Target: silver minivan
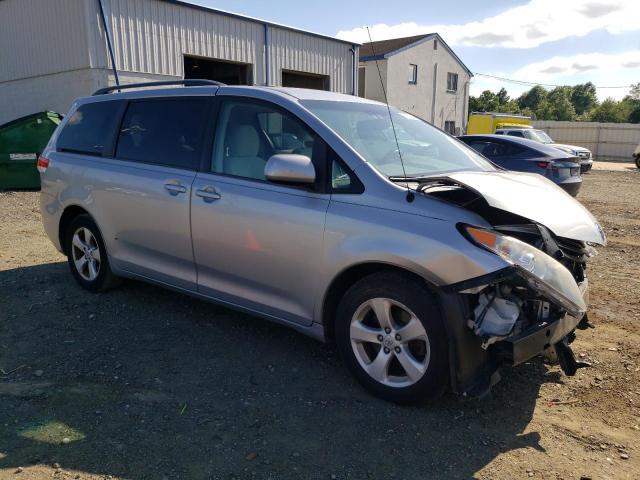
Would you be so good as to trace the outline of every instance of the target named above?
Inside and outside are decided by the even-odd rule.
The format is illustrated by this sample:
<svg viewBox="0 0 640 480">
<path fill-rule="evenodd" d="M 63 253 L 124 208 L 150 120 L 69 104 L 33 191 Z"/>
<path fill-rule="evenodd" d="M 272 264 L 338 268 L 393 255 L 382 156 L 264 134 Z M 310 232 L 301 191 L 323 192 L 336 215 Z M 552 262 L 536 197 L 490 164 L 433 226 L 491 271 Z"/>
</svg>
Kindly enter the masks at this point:
<svg viewBox="0 0 640 480">
<path fill-rule="evenodd" d="M 543 353 L 556 358 L 569 376 L 580 367 L 570 348 L 576 329 L 587 328 L 588 286 L 585 266 L 595 247 L 606 243 L 605 235 L 593 215 L 564 191 L 541 175 L 504 171 L 459 141 L 410 114 L 361 98 L 315 90 L 214 85 L 205 81 L 181 81 L 182 88 L 164 86 L 108 88 L 75 102 L 38 160 L 42 183 L 41 206 L 44 227 L 53 244 L 67 256 L 71 272 L 81 287 L 97 293 L 117 285 L 122 278 L 140 279 L 260 316 L 335 345 L 350 370 L 368 390 L 388 400 L 407 403 L 434 398 L 447 389 L 462 395 L 483 395 L 497 379 L 500 366 L 517 365 Z"/>
</svg>

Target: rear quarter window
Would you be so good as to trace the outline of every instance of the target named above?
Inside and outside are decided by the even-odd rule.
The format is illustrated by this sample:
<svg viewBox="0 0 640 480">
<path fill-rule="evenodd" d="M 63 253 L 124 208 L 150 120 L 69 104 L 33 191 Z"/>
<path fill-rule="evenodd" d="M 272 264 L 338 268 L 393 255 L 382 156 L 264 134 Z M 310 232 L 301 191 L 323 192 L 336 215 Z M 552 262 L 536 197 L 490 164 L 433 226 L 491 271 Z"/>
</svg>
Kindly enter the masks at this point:
<svg viewBox="0 0 640 480">
<path fill-rule="evenodd" d="M 56 150 L 99 156 L 108 154 L 112 144 L 119 120 L 123 103 L 119 101 L 105 101 L 84 104 L 78 107 L 71 115 L 59 135 L 56 146 Z"/>
</svg>

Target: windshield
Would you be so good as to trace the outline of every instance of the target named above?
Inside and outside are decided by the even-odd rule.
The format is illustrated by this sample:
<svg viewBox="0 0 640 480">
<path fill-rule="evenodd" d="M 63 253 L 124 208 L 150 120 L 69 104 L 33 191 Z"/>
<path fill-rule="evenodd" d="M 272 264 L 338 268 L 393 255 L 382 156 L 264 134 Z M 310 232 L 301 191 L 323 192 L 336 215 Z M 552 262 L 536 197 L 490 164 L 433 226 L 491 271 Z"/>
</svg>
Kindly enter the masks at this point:
<svg viewBox="0 0 640 480">
<path fill-rule="evenodd" d="M 301 103 L 334 131 L 369 163 L 386 176 L 403 176 L 404 174 L 388 111 L 386 105 L 365 103 L 308 100 Z M 407 176 L 427 176 L 459 171 L 492 171 L 496 168 L 488 161 L 460 142 L 420 119 L 404 112 L 391 108 L 396 133 Z"/>
<path fill-rule="evenodd" d="M 550 136 L 544 131 L 535 129 L 525 130 L 524 129 L 525 137 L 526 138 L 542 143 L 547 144 L 554 143 Z"/>
</svg>

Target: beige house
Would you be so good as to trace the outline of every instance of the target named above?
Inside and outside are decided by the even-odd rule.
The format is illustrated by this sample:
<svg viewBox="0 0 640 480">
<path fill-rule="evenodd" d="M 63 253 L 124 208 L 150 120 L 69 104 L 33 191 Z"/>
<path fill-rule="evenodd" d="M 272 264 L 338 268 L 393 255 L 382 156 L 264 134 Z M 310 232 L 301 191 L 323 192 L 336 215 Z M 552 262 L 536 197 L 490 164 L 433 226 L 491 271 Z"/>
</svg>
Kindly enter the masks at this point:
<svg viewBox="0 0 640 480">
<path fill-rule="evenodd" d="M 457 135 L 464 133 L 467 125 L 469 94 L 469 83 L 473 74 L 437 33 L 387 40 L 363 44 L 360 48 L 358 90 L 358 96 L 385 102 L 383 86 L 391 105 L 422 118 L 436 126 L 452 134 Z"/>
</svg>

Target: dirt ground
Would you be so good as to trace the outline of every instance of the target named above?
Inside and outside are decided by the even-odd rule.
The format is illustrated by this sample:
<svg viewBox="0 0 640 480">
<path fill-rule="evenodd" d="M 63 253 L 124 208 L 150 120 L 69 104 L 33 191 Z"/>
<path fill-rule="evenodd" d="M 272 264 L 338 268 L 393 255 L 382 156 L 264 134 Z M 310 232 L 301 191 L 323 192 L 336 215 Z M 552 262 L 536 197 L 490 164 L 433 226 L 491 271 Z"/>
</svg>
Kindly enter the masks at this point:
<svg viewBox="0 0 640 480">
<path fill-rule="evenodd" d="M 128 282 L 116 291 L 93 296 L 75 285 L 63 257 L 55 251 L 42 231 L 36 193 L 0 193 L 0 479 L 70 479 L 127 478 L 131 479 L 270 478 L 350 479 L 383 478 L 581 479 L 640 478 L 640 172 L 595 171 L 587 175 L 579 197 L 602 222 L 610 242 L 591 263 L 591 320 L 597 328 L 579 332 L 574 351 L 594 365 L 571 378 L 537 360 L 503 372 L 503 379 L 484 400 L 464 401 L 450 395 L 428 407 L 400 407 L 371 397 L 356 384 L 337 357 L 334 349 L 271 323 L 141 283 Z"/>
</svg>

